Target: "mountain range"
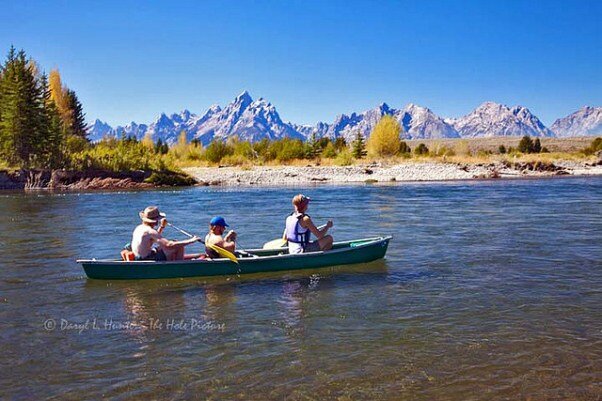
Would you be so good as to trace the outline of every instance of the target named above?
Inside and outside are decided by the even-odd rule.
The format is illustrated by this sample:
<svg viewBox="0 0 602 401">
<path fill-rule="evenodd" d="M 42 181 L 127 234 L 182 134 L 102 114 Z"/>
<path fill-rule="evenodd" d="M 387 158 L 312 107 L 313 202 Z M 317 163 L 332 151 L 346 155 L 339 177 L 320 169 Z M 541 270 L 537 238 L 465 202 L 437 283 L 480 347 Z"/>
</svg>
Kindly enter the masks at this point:
<svg viewBox="0 0 602 401">
<path fill-rule="evenodd" d="M 170 144 L 176 143 L 179 133 L 185 130 L 188 140 L 197 139 L 205 145 L 216 139 L 226 139 L 235 135 L 242 140 L 257 141 L 265 138 L 273 140 L 287 137 L 305 140 L 311 136 L 335 138 L 343 137 L 349 141 L 359 132 L 367 138 L 379 119 L 388 114 L 398 120 L 403 129 L 401 136 L 406 139 L 467 138 L 501 136 L 565 137 L 569 136 L 602 135 L 602 107 L 585 107 L 568 116 L 557 120 L 549 129 L 527 108 L 522 106 L 510 107 L 492 102 L 485 102 L 470 113 L 460 118 L 441 118 L 428 108 L 409 103 L 404 109 L 394 109 L 385 103 L 364 112 L 338 115 L 332 123 L 319 122 L 315 125 L 301 125 L 283 121 L 273 105 L 261 97 L 254 101 L 248 92 L 243 92 L 223 108 L 218 105 L 211 106 L 205 113 L 197 115 L 187 110 L 167 116 L 164 112 L 151 124 L 140 124 L 133 122 L 124 126 L 112 127 L 98 119 L 87 127 L 90 141 L 98 141 L 106 136 L 131 136 L 141 139 L 148 134 L 155 142 L 159 139 Z"/>
</svg>

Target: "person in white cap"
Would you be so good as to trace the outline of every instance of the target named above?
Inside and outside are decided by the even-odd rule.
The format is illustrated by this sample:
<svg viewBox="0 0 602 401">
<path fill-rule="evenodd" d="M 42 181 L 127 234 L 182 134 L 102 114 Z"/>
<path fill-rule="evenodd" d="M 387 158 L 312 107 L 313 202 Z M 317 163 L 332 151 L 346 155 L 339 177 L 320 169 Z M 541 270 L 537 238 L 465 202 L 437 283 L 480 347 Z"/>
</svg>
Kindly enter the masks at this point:
<svg viewBox="0 0 602 401">
<path fill-rule="evenodd" d="M 185 246 L 198 242 L 199 238 L 195 236 L 189 239 L 181 241 L 172 241 L 167 239 L 162 236 L 162 232 L 167 224 L 166 215 L 160 212 L 156 206 L 149 206 L 139 213 L 142 223 L 134 229 L 132 238 L 131 245 L 136 260 L 152 260 L 157 261 L 176 260 L 180 260 L 184 259 L 184 250 Z M 161 225 L 158 229 L 154 229 L 157 225 Z"/>
<path fill-rule="evenodd" d="M 328 230 L 334 225 L 330 219 L 322 229 L 316 227 L 311 218 L 306 212 L 311 199 L 303 194 L 298 194 L 293 198 L 292 203 L 295 210 L 287 217 L 285 230 L 283 234 L 283 239 L 288 241 L 289 254 L 298 253 L 322 251 L 331 249 L 333 244 L 333 237 L 327 234 Z M 314 241 L 310 241 L 311 234 L 314 234 L 318 239 Z"/>
</svg>

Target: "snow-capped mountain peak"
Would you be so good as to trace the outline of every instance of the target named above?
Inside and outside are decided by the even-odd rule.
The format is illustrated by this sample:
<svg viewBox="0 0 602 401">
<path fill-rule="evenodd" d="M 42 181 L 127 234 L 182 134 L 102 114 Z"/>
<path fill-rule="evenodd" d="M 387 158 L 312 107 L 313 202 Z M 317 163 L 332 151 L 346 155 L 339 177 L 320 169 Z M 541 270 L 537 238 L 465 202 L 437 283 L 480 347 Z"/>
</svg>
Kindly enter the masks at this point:
<svg viewBox="0 0 602 401">
<path fill-rule="evenodd" d="M 454 120 L 448 120 L 462 137 L 482 137 L 505 136 L 520 136 L 549 137 L 554 135 L 542 122 L 525 107 L 521 106 L 515 106 L 511 108 L 505 105 L 492 102 L 484 102 L 472 112 L 465 116 Z"/>
<path fill-rule="evenodd" d="M 243 91 L 230 103 L 223 107 L 214 104 L 203 113 L 197 115 L 187 110 L 169 115 L 162 113 L 149 125 L 132 122 L 124 127 L 120 126 L 114 128 L 98 119 L 88 126 L 89 139 L 96 142 L 106 136 L 133 136 L 140 139 L 149 134 L 154 141 L 161 139 L 169 143 L 175 143 L 181 131 L 185 131 L 189 140 L 196 138 L 206 145 L 215 138 L 224 139 L 237 135 L 242 140 L 256 141 L 264 138 L 275 139 L 286 137 L 305 139 L 314 134 L 320 137 L 326 136 L 331 138 L 344 137 L 348 142 L 354 139 L 357 131 L 367 138 L 383 115 L 390 115 L 397 119 L 403 129 L 401 137 L 411 139 L 448 138 L 491 136 L 551 136 L 555 135 L 525 106 L 509 106 L 489 101 L 483 103 L 464 117 L 443 119 L 428 108 L 410 102 L 402 109 L 395 109 L 384 103 L 363 112 L 338 115 L 332 124 L 320 122 L 315 125 L 300 125 L 283 121 L 272 103 L 261 97 L 254 101 L 248 91 Z M 552 127 L 559 136 L 602 135 L 602 107 L 584 107 L 570 115 L 556 121 Z"/>
<path fill-rule="evenodd" d="M 602 107 L 593 107 L 585 106 L 575 112 L 563 118 L 558 119 L 552 124 L 551 129 L 558 137 L 594 135 L 602 135 Z"/>
</svg>

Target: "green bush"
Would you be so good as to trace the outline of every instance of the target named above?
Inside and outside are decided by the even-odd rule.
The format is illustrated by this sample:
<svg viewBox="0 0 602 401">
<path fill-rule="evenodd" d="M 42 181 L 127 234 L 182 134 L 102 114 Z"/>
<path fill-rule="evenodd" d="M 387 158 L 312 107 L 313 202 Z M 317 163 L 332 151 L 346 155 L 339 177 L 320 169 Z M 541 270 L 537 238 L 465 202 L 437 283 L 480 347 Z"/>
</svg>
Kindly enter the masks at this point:
<svg viewBox="0 0 602 401">
<path fill-rule="evenodd" d="M 224 142 L 220 140 L 214 140 L 206 147 L 204 154 L 206 160 L 213 163 L 218 163 L 226 156 L 233 154 L 234 150 L 228 145 Z"/>
<path fill-rule="evenodd" d="M 414 150 L 414 154 L 419 155 L 426 155 L 429 153 L 429 149 L 428 148 L 424 143 L 420 143 Z"/>
<path fill-rule="evenodd" d="M 410 154 L 411 153 L 411 149 L 409 145 L 404 141 L 401 141 L 400 143 L 399 150 L 400 151 L 398 151 L 400 155 Z"/>
<path fill-rule="evenodd" d="M 89 141 L 84 138 L 77 136 L 73 135 L 69 135 L 66 139 L 65 143 L 66 149 L 67 154 L 79 153 L 91 148 L 92 146 Z"/>
<path fill-rule="evenodd" d="M 332 159 L 333 157 L 334 159 L 337 155 L 337 151 L 333 143 L 332 142 L 328 142 L 327 146 L 323 149 L 322 154 L 323 157 Z"/>
<path fill-rule="evenodd" d="M 338 154 L 334 161 L 335 165 L 342 166 L 347 166 L 352 165 L 354 160 L 353 156 L 351 152 L 348 148 L 345 148 Z"/>
<path fill-rule="evenodd" d="M 287 162 L 296 159 L 302 159 L 306 156 L 304 143 L 300 140 L 287 138 L 270 143 L 267 154 L 268 160 L 276 159 L 281 162 Z"/>
<path fill-rule="evenodd" d="M 596 137 L 591 143 L 588 147 L 583 150 L 583 153 L 587 155 L 592 155 L 602 150 L 602 137 Z"/>
<path fill-rule="evenodd" d="M 454 150 L 448 147 L 444 146 L 439 146 L 436 148 L 436 152 L 435 150 L 434 155 L 439 156 L 454 156 L 455 154 Z M 428 154 L 428 150 L 427 148 L 427 152 Z"/>
<path fill-rule="evenodd" d="M 138 170 L 163 170 L 162 165 L 175 170 L 169 161 L 169 159 L 160 154 L 158 154 L 133 138 L 123 138 L 119 140 L 114 138 L 107 138 L 96 144 L 92 145 L 87 149 L 76 153 L 69 154 L 68 167 L 75 170 L 87 170 L 92 169 L 105 170 L 117 172 L 122 172 Z"/>
<path fill-rule="evenodd" d="M 506 148 L 503 144 L 499 146 L 498 150 L 499 154 L 506 154 L 507 152 Z"/>
<path fill-rule="evenodd" d="M 233 148 L 233 155 L 239 156 L 250 160 L 256 158 L 257 153 L 254 149 L 251 143 L 246 141 L 240 142 L 242 141 L 237 141 L 231 145 Z"/>
<path fill-rule="evenodd" d="M 193 178 L 185 174 L 176 172 L 168 171 L 157 171 L 159 172 L 154 172 L 144 181 L 150 183 L 151 183 L 157 186 L 188 186 L 193 185 L 197 182 Z"/>
<path fill-rule="evenodd" d="M 534 145 L 533 141 L 532 140 L 529 136 L 523 136 L 518 145 L 518 151 L 524 153 L 528 154 L 529 153 L 533 153 Z"/>
</svg>

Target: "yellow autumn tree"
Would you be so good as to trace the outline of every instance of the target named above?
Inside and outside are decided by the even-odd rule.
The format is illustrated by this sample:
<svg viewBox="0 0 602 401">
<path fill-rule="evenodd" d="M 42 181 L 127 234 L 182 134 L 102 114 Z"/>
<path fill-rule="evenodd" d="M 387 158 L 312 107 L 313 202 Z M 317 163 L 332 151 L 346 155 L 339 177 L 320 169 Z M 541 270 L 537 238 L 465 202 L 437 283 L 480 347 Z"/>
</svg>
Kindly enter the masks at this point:
<svg viewBox="0 0 602 401">
<path fill-rule="evenodd" d="M 54 102 L 56 106 L 64 126 L 68 126 L 70 124 L 71 118 L 73 112 L 69 106 L 67 92 L 67 88 L 62 85 L 60 74 L 56 68 L 50 71 L 48 80 L 51 98 Z"/>
<path fill-rule="evenodd" d="M 398 153 L 400 146 L 400 136 L 401 128 L 399 123 L 393 116 L 385 115 L 379 121 L 372 131 L 367 142 L 368 155 L 375 157 L 392 156 Z"/>
<path fill-rule="evenodd" d="M 150 132 L 147 132 L 143 138 L 141 142 L 144 147 L 151 151 L 154 149 L 154 145 L 155 145 Z"/>
<path fill-rule="evenodd" d="M 171 153 L 177 158 L 184 158 L 188 150 L 188 147 L 187 134 L 185 130 L 183 130 L 179 133 L 177 142 L 170 149 L 170 153 Z"/>
</svg>

